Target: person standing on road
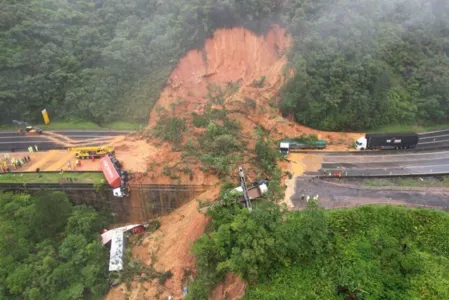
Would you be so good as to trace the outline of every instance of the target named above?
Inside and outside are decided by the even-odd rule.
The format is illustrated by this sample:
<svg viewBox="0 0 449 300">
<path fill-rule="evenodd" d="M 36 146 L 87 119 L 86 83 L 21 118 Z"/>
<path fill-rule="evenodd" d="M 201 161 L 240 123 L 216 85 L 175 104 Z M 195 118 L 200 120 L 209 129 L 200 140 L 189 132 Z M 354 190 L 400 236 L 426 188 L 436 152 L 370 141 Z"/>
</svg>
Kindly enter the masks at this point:
<svg viewBox="0 0 449 300">
<path fill-rule="evenodd" d="M 35 147 L 36 152 L 38 152 L 38 146 L 36 144 Z"/>
</svg>

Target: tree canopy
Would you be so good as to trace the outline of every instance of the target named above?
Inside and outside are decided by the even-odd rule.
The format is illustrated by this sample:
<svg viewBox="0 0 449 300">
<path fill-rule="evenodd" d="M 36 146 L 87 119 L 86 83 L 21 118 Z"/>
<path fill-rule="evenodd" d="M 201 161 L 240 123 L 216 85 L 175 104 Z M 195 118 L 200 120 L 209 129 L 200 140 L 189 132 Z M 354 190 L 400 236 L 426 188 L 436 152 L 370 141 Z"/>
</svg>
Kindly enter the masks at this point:
<svg viewBox="0 0 449 300">
<path fill-rule="evenodd" d="M 369 129 L 390 124 L 413 124 L 421 122 L 447 122 L 449 118 L 449 42 L 448 38 L 449 26 L 449 6 L 447 1 L 433 0 L 429 1 L 413 0 L 374 1 L 366 0 L 349 1 L 315 0 L 290 1 L 290 13 L 286 18 L 295 37 L 295 48 L 292 52 L 290 62 L 296 73 L 294 77 L 283 89 L 280 110 L 285 114 L 293 114 L 298 122 L 322 129 L 333 130 L 352 130 Z"/>
<path fill-rule="evenodd" d="M 283 212 L 273 203 L 258 204 L 251 213 L 235 205 L 214 206 L 208 212 L 212 218 L 208 232 L 195 242 L 193 251 L 197 258 L 197 277 L 190 285 L 188 299 L 208 299 L 208 293 L 229 271 L 238 274 L 250 283 L 244 299 L 445 299 L 449 297 L 449 234 L 446 229 L 449 224 L 449 213 L 390 206 L 369 206 L 344 210 L 326 211 L 311 201 L 305 210 L 300 212 Z M 228 204 L 233 202 L 225 193 L 221 199 Z"/>
<path fill-rule="evenodd" d="M 40 0 L 1 0 L 0 20 L 0 109 L 3 123 L 10 123 L 12 119 L 23 119 L 30 122 L 41 120 L 40 110 L 46 108 L 58 119 L 85 119 L 101 124 L 117 120 L 145 122 L 153 105 L 178 59 L 192 48 L 201 47 L 205 38 L 221 27 L 244 26 L 258 33 L 264 33 L 274 22 L 286 27 L 294 37 L 295 45 L 290 52 L 290 65 L 295 71 L 294 77 L 284 88 L 281 97 L 280 109 L 285 114 L 293 114 L 298 122 L 322 129 L 347 130 L 372 128 L 391 123 L 446 122 L 449 114 L 449 60 L 448 56 L 449 4 L 442 0 L 379 0 L 342 0 L 199 0 L 187 1 L 165 0 Z"/>
<path fill-rule="evenodd" d="M 90 296 L 103 294 L 108 288 L 108 253 L 101 245 L 98 235 L 100 231 L 106 225 L 106 219 L 92 209 L 85 206 L 72 206 L 63 192 L 43 192 L 35 195 L 0 193 L 0 299 L 85 299 Z"/>
<path fill-rule="evenodd" d="M 45 107 L 57 118 L 75 118 L 88 119 L 99 124 L 115 120 L 146 121 L 151 108 L 172 69 L 180 57 L 193 47 L 201 47 L 204 40 L 216 28 L 242 24 L 255 29 L 261 26 L 257 22 L 279 6 L 280 1 L 196 0 L 192 1 L 160 0 L 69 0 L 21 0 L 17 1 L 3 0 L 1 4 L 0 23 L 0 109 L 3 113 L 2 121 L 8 123 L 13 119 L 22 118 L 31 122 L 40 119 L 40 110 Z"/>
</svg>

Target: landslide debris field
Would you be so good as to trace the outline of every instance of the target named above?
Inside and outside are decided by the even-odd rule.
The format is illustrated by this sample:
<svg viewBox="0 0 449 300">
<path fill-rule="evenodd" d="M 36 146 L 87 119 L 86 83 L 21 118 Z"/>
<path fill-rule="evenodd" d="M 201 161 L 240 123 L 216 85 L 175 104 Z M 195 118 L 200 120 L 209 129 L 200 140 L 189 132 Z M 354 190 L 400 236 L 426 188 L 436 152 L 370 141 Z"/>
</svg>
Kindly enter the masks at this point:
<svg viewBox="0 0 449 300">
<path fill-rule="evenodd" d="M 274 27 L 264 36 L 258 36 L 246 29 L 238 28 L 217 30 L 212 38 L 208 39 L 202 49 L 191 51 L 184 56 L 169 77 L 167 84 L 151 112 L 148 128 L 126 137 L 115 144 L 124 152 L 122 159 L 125 165 L 131 166 L 136 172 L 132 183 L 149 183 L 156 184 L 181 183 L 213 185 L 219 183 L 219 179 L 236 173 L 237 163 L 245 167 L 249 181 L 256 179 L 261 174 L 255 171 L 254 150 L 258 137 L 257 128 L 261 129 L 274 141 L 287 137 L 294 137 L 310 133 L 328 142 L 330 151 L 348 151 L 353 142 L 362 133 L 342 133 L 317 131 L 282 118 L 277 108 L 279 90 L 292 73 L 287 63 L 287 54 L 293 39 L 282 28 Z M 191 244 L 203 231 L 207 220 L 198 210 L 199 204 L 192 201 L 163 219 L 161 227 L 156 234 L 145 238 L 138 247 L 133 247 L 133 257 L 139 258 L 148 265 L 155 264 L 155 269 L 162 272 L 168 270 L 173 271 L 173 277 L 163 285 L 153 281 L 144 283 L 134 282 L 130 291 L 124 285 L 111 289 L 107 299 L 154 299 L 172 295 L 177 299 L 183 295 L 180 287 L 185 280 L 185 276 L 194 270 L 193 259 L 190 253 Z M 225 131 L 230 141 L 238 140 L 231 152 L 239 157 L 235 160 L 224 160 L 228 173 L 217 174 L 217 170 L 207 165 L 209 159 L 214 157 L 205 151 L 207 135 L 227 128 L 231 121 L 241 129 L 235 135 L 232 130 Z M 291 174 L 299 175 L 308 170 L 315 170 L 321 163 L 320 159 L 309 164 L 300 154 L 292 163 L 283 165 Z M 288 182 L 288 193 L 292 200 L 286 203 L 291 207 L 299 207 L 296 198 L 297 192 L 294 178 Z M 242 291 L 242 283 L 228 278 L 226 286 L 220 286 L 221 292 L 215 292 L 216 299 L 221 299 L 224 291 L 232 287 Z M 199 198 L 203 200 L 213 200 L 218 191 L 209 191 Z M 222 160 L 212 160 L 216 164 L 221 164 Z"/>
<path fill-rule="evenodd" d="M 213 168 L 204 168 L 205 155 L 200 159 L 201 154 L 205 154 L 208 143 L 202 141 L 209 131 L 208 124 L 212 124 L 222 128 L 231 122 L 239 127 L 239 132 L 233 135 L 238 141 L 232 152 L 241 158 L 240 163 L 252 170 L 250 162 L 257 138 L 256 128 L 261 128 L 275 141 L 285 137 L 292 137 L 304 134 L 315 134 L 318 138 L 327 140 L 329 144 L 328 150 L 347 150 L 352 143 L 360 134 L 325 132 L 314 130 L 283 118 L 277 108 L 279 90 L 292 73 L 287 63 L 287 53 L 292 43 L 292 38 L 284 29 L 275 26 L 264 36 L 259 36 L 248 30 L 242 28 L 224 29 L 217 30 L 212 38 L 208 39 L 202 49 L 189 51 L 181 60 L 168 79 L 167 84 L 151 112 L 148 128 L 124 139 L 121 144 L 128 149 L 143 147 L 142 140 L 147 142 L 148 151 L 137 151 L 131 158 L 139 162 L 142 173 L 136 176 L 136 183 L 166 183 L 213 184 L 219 181 Z M 186 157 L 187 147 L 195 149 L 197 157 Z M 250 180 L 255 178 L 256 174 L 249 172 Z"/>
<path fill-rule="evenodd" d="M 190 51 L 180 61 L 167 80 L 167 84 L 151 112 L 148 128 L 123 137 L 108 137 L 92 140 L 76 141 L 50 132 L 44 137 L 65 147 L 85 146 L 100 142 L 115 145 L 117 157 L 127 170 L 134 172 L 132 183 L 217 185 L 221 178 L 232 179 L 238 165 L 243 165 L 247 171 L 248 181 L 258 179 L 262 174 L 255 164 L 254 148 L 261 132 L 273 142 L 288 137 L 313 134 L 327 141 L 329 151 L 348 151 L 352 143 L 362 133 L 325 132 L 311 129 L 281 117 L 278 110 L 279 91 L 289 77 L 293 74 L 287 63 L 287 53 L 292 44 L 292 38 L 282 28 L 274 26 L 265 36 L 259 36 L 243 28 L 222 29 L 215 32 L 214 36 L 206 41 L 202 49 Z M 123 284 L 112 289 L 106 299 L 155 299 L 172 295 L 177 299 L 183 295 L 181 287 L 186 281 L 186 274 L 194 274 L 194 264 L 190 249 L 192 244 L 203 232 L 207 222 L 205 216 L 199 212 L 200 205 L 193 200 L 162 219 L 160 229 L 154 234 L 147 236 L 132 249 L 132 256 L 162 272 L 170 270 L 174 275 L 162 285 L 155 280 L 147 282 L 133 282 L 130 290 Z M 74 153 L 54 151 L 32 154 L 32 163 L 26 169 L 56 170 L 65 167 Z M 319 158 L 315 161 L 305 161 L 306 155 L 298 154 L 290 164 L 282 164 L 292 175 L 299 175 L 308 170 L 315 170 L 321 163 Z M 231 277 L 214 294 L 214 299 L 221 299 L 226 290 L 238 290 L 240 294 L 244 289 L 243 282 Z M 294 195 L 287 204 L 291 207 L 298 207 L 298 191 L 292 178 L 287 194 Z M 198 198 L 203 201 L 212 200 L 218 195 L 218 187 L 208 191 Z M 84 161 L 79 170 L 98 170 L 98 162 Z M 229 146 L 228 140 L 233 145 L 228 152 L 223 151 Z M 207 136 L 218 132 L 220 138 Z M 221 140 L 223 144 L 212 144 L 217 140 Z M 222 170 L 212 167 L 221 164 Z M 212 154 L 210 148 L 222 156 Z"/>
<path fill-rule="evenodd" d="M 235 122 L 240 128 L 240 133 L 236 137 L 239 141 L 234 152 L 240 156 L 240 161 L 248 171 L 248 180 L 256 179 L 256 174 L 252 171 L 255 167 L 250 162 L 257 138 L 256 128 L 261 127 L 273 140 L 304 134 L 315 134 L 331 143 L 330 149 L 346 149 L 359 134 L 321 132 L 297 124 L 281 117 L 276 107 L 278 92 L 291 73 L 287 63 L 287 52 L 292 42 L 291 36 L 280 27 L 274 27 L 264 36 L 258 36 L 246 29 L 238 28 L 217 30 L 212 38 L 206 41 L 203 49 L 190 51 L 180 61 L 177 67 L 170 75 L 165 88 L 150 114 L 149 128 L 126 138 L 120 142 L 121 147 L 135 152 L 124 159 L 125 166 L 132 157 L 135 165 L 145 165 L 145 170 L 135 175 L 134 183 L 164 183 L 215 184 L 220 181 L 214 169 L 205 169 L 197 157 L 185 157 L 186 145 L 193 142 L 194 151 L 201 153 L 202 149 L 197 140 L 210 130 L 206 125 L 212 123 L 218 127 L 225 126 L 227 122 Z M 146 264 L 150 264 L 150 254 L 161 245 L 167 244 L 183 256 L 166 251 L 158 250 L 156 269 L 171 270 L 175 276 L 164 285 L 159 285 L 154 281 L 150 283 L 134 283 L 129 299 L 155 299 L 155 294 L 162 298 L 170 294 L 178 298 L 183 294 L 179 287 L 185 270 L 194 268 L 190 251 L 191 244 L 203 230 L 205 224 L 204 216 L 197 211 L 199 205 L 193 201 L 179 209 L 169 217 L 172 222 L 162 222 L 161 232 L 172 232 L 169 237 L 162 235 L 158 241 L 153 237 L 143 240 L 143 246 L 133 249 L 133 256 L 142 258 Z M 160 131 L 167 132 L 174 131 L 173 135 L 178 138 L 175 142 L 155 137 L 153 133 L 169 122 L 175 122 L 174 128 L 163 127 Z M 123 285 L 110 291 L 108 299 L 125 299 L 126 289 Z M 213 118 L 214 114 L 225 113 L 225 119 Z M 198 120 L 206 119 L 207 123 L 203 127 Z M 137 151 L 145 147 L 147 151 Z M 211 194 L 209 200 L 215 198 Z M 236 170 L 230 170 L 233 175 Z"/>
</svg>

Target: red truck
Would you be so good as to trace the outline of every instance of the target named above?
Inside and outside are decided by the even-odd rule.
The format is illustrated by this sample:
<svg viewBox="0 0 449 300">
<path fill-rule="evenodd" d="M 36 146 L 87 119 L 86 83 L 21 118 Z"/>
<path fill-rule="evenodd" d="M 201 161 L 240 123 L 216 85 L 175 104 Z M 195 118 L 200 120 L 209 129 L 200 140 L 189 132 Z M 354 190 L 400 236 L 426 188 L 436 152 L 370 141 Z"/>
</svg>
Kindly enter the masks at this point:
<svg viewBox="0 0 449 300">
<path fill-rule="evenodd" d="M 120 187 L 121 183 L 121 179 L 109 156 L 107 155 L 100 160 L 101 168 L 108 182 L 111 187 L 116 188 Z"/>
</svg>

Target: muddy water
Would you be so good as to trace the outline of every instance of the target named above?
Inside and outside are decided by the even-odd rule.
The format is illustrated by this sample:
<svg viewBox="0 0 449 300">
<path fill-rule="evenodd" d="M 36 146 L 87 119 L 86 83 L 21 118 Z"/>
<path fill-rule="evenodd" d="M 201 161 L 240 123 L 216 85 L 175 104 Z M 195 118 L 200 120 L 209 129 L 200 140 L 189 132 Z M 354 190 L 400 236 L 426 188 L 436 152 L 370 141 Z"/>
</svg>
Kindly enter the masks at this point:
<svg viewBox="0 0 449 300">
<path fill-rule="evenodd" d="M 321 155 L 306 154 L 298 153 L 290 153 L 287 158 L 290 162 L 289 164 L 288 171 L 293 175 L 292 179 L 287 180 L 286 184 L 288 189 L 286 189 L 283 203 L 287 205 L 287 207 L 291 209 L 295 207 L 294 203 L 292 201 L 292 196 L 294 196 L 296 188 L 296 177 L 302 175 L 306 172 L 313 172 L 317 171 L 321 168 L 321 164 L 323 160 L 323 156 Z"/>
</svg>

